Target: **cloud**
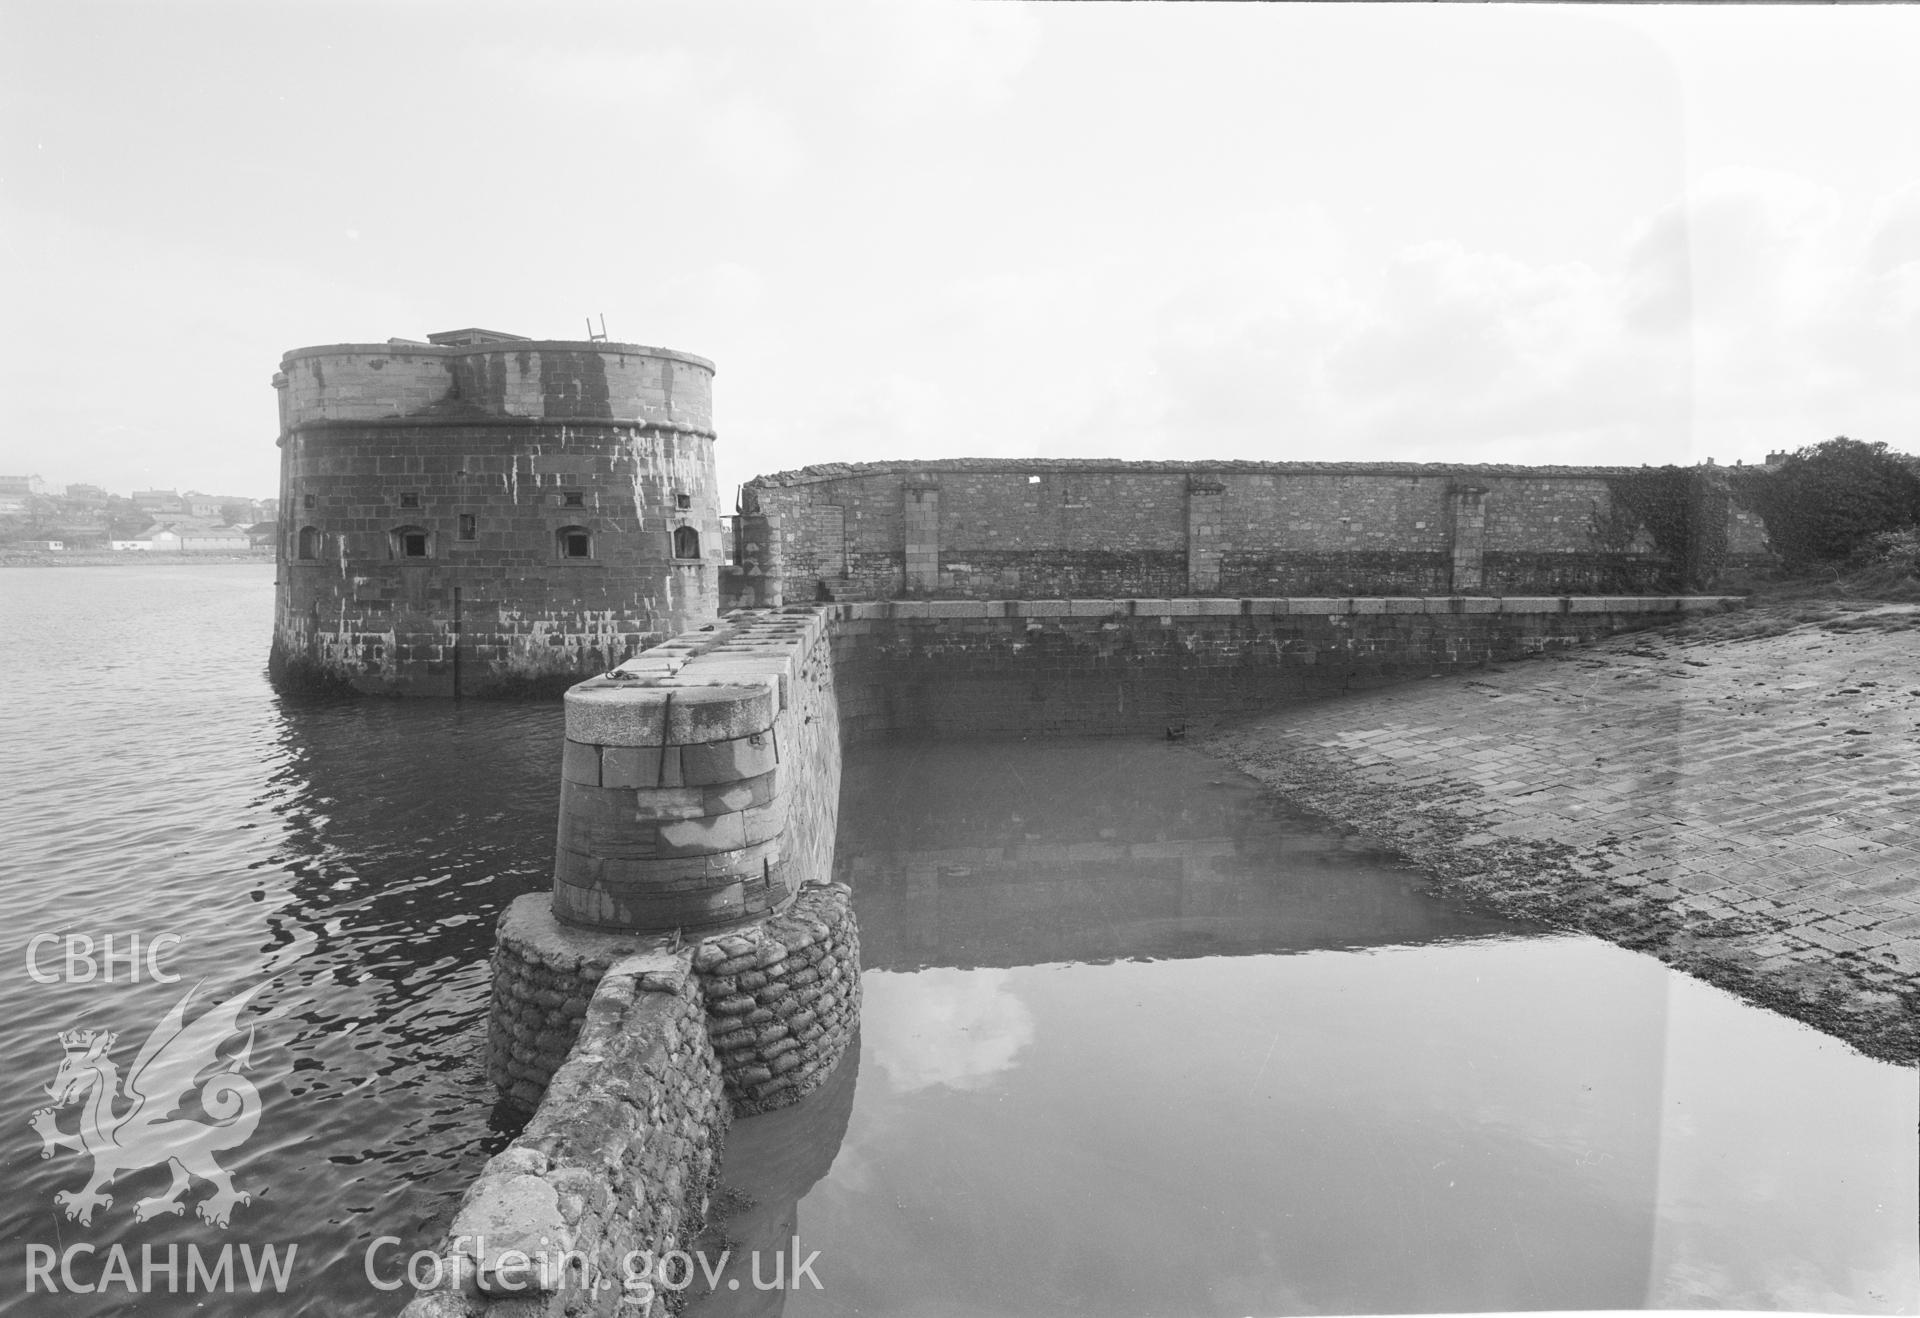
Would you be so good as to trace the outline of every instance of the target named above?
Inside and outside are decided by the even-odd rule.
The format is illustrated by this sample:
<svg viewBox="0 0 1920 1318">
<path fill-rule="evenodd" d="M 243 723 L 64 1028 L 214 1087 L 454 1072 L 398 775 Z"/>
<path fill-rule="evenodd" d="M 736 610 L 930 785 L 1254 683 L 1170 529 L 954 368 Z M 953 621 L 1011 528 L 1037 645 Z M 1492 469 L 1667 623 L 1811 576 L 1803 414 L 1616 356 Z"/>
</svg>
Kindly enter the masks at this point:
<svg viewBox="0 0 1920 1318">
<path fill-rule="evenodd" d="M 1851 213 L 1833 191 L 1788 174 L 1743 169 L 1717 171 L 1623 237 L 1616 261 L 1540 264 L 1442 239 L 1405 246 L 1367 284 L 1309 269 L 1279 279 L 1235 276 L 1261 267 L 1264 246 L 1253 236 L 1213 248 L 1214 274 L 1198 273 L 1161 301 L 1151 322 L 1148 372 L 1161 399 L 1151 411 L 1168 435 L 1205 435 L 1206 451 L 1243 457 L 1459 458 L 1545 462 L 1686 462 L 1718 452 L 1724 461 L 1852 432 L 1909 444 L 1920 417 L 1911 364 L 1920 353 L 1920 187 L 1910 186 Z"/>
<path fill-rule="evenodd" d="M 790 183 L 806 163 L 807 153 L 790 115 L 762 94 L 761 87 L 787 88 L 789 71 L 777 65 L 768 70 L 747 55 L 698 53 L 673 43 L 644 49 L 542 46 L 528 49 L 502 44 L 481 44 L 464 53 L 468 67 L 479 84 L 508 83 L 514 92 L 529 93 L 550 112 L 591 116 L 592 130 L 627 138 L 635 144 L 634 166 L 644 170 L 655 161 L 660 185 L 678 193 L 680 171 L 696 172 L 755 195 L 765 195 Z"/>
<path fill-rule="evenodd" d="M 856 91 L 869 110 L 888 114 L 977 113 L 998 107 L 1010 100 L 1017 77 L 1031 63 L 1040 45 L 1040 22 L 1021 5 L 971 3 L 966 0 L 863 0 L 856 4 L 821 8 L 816 49 Z"/>
<path fill-rule="evenodd" d="M 895 1091 L 905 1093 L 940 1086 L 962 1090 L 980 1089 L 1013 1064 L 1034 1037 L 1034 1024 L 1028 1008 L 1009 990 L 1010 971 L 996 969 L 974 970 L 934 969 L 911 974 L 870 972 L 860 1029 L 875 1063 L 886 1072 Z"/>
</svg>

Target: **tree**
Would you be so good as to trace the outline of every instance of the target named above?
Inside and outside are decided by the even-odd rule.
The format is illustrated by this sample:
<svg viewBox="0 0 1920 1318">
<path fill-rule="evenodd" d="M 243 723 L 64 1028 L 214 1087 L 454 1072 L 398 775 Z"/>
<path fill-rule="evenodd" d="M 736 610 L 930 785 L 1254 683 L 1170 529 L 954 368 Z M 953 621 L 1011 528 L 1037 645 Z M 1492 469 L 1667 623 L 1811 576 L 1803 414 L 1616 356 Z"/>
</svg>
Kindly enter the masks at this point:
<svg viewBox="0 0 1920 1318">
<path fill-rule="evenodd" d="M 1765 523 L 1770 539 L 1790 571 L 1848 560 L 1872 535 L 1920 525 L 1920 474 L 1907 456 L 1889 451 L 1884 442 L 1865 443 L 1843 436 L 1798 450 L 1751 484 L 1753 500 Z"/>
</svg>

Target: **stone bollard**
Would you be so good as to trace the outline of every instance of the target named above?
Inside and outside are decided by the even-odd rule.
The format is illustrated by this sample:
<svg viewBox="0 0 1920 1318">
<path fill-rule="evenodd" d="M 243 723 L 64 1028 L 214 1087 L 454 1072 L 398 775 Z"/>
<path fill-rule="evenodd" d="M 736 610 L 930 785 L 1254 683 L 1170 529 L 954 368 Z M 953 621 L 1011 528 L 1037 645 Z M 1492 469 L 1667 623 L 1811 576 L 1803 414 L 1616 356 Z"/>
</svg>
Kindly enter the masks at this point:
<svg viewBox="0 0 1920 1318">
<path fill-rule="evenodd" d="M 827 617 L 810 609 L 736 614 L 702 631 L 684 634 L 568 691 L 552 895 L 526 895 L 510 905 L 497 928 L 489 1038 L 489 1072 L 505 1102 L 533 1109 L 574 1046 L 585 1013 L 610 965 L 640 951 L 688 949 L 705 1007 L 708 1036 L 733 1110 L 742 1115 L 798 1101 L 831 1074 L 857 1028 L 860 1000 L 858 935 L 848 888 L 830 881 L 839 784 L 839 726 Z"/>
<path fill-rule="evenodd" d="M 771 914 L 789 904 L 798 887 L 784 860 L 788 799 L 774 721 L 779 702 L 776 684 L 660 687 L 643 685 L 615 674 L 578 684 L 565 694 L 566 731 L 553 891 L 554 915 L 571 925 L 647 932 L 708 930 Z"/>
</svg>

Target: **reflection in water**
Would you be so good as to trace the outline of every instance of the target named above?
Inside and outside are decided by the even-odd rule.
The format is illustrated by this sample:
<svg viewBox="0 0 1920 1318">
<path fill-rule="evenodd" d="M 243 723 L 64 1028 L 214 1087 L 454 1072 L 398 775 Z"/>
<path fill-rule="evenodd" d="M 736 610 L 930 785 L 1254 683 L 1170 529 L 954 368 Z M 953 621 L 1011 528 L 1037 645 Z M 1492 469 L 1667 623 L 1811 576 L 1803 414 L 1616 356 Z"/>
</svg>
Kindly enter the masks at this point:
<svg viewBox="0 0 1920 1318">
<path fill-rule="evenodd" d="M 861 1051 L 857 1037 L 832 1075 L 803 1102 L 737 1122 L 728 1134 L 726 1155 L 733 1167 L 711 1209 L 709 1230 L 695 1246 L 706 1262 L 695 1271 L 688 1314 L 700 1318 L 775 1318 L 783 1311 L 786 1293 L 811 1249 L 794 1250 L 800 1238 L 798 1202 L 831 1168 L 846 1132 L 857 1087 Z M 778 1272 L 784 1284 L 775 1286 L 776 1259 L 785 1259 Z"/>
<path fill-rule="evenodd" d="M 1382 858 L 1261 805 L 1250 784 L 1181 746 L 1105 743 L 887 745 L 860 749 L 847 766 L 837 867 L 855 886 L 866 966 L 860 1093 L 827 1173 L 796 1212 L 823 1287 L 784 1295 L 788 1315 L 1463 1311 L 1684 1304 L 1901 1312 L 1915 1291 L 1915 1079 L 1618 948 L 1483 916 L 1434 899 Z M 738 1123 L 722 1176 L 753 1176 L 759 1121 Z"/>
</svg>

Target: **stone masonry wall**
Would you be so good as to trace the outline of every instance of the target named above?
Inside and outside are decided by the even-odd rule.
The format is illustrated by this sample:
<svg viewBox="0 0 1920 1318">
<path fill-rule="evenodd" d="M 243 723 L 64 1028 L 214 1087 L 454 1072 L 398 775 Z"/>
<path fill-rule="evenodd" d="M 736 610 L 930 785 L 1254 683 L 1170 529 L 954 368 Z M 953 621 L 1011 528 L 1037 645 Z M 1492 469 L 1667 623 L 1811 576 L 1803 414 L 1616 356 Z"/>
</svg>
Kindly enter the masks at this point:
<svg viewBox="0 0 1920 1318">
<path fill-rule="evenodd" d="M 1593 531 L 1614 513 L 1608 478 L 1630 469 L 1421 464 L 964 460 L 822 466 L 757 478 L 745 488 L 745 512 L 783 518 L 780 571 L 788 600 L 1117 598 L 1246 595 L 1610 592 L 1677 589 L 1686 565 L 1669 561 L 1645 535 L 1625 547 L 1600 544 Z M 1463 491 L 1475 499 L 1470 526 L 1458 516 Z M 1730 538 L 1749 541 L 1748 528 L 1729 525 Z"/>
<path fill-rule="evenodd" d="M 1248 712 L 1263 705 L 1513 659 L 1671 620 L 1684 612 L 1724 606 L 1720 597 L 1659 597 L 1168 599 L 1041 601 L 896 601 L 822 606 L 831 615 L 845 738 L 853 740 L 888 733 L 947 736 L 1181 732 L 1187 721 Z"/>
<path fill-rule="evenodd" d="M 609 965 L 592 992 L 578 1039 L 525 1129 L 471 1184 L 440 1248 L 436 1281 L 405 1308 L 404 1318 L 527 1318 L 649 1312 L 628 1303 L 655 1299 L 647 1264 L 688 1243 L 702 1226 L 730 1112 L 706 1027 L 690 949 L 634 954 Z"/>
<path fill-rule="evenodd" d="M 343 345 L 290 352 L 280 373 L 281 453 L 279 572 L 271 671 L 281 686 L 325 684 L 404 694 L 473 695 L 565 686 L 716 615 L 719 567 L 725 557 L 713 454 L 710 363 L 670 351 L 625 345 L 520 343 L 466 348 Z"/>
</svg>

